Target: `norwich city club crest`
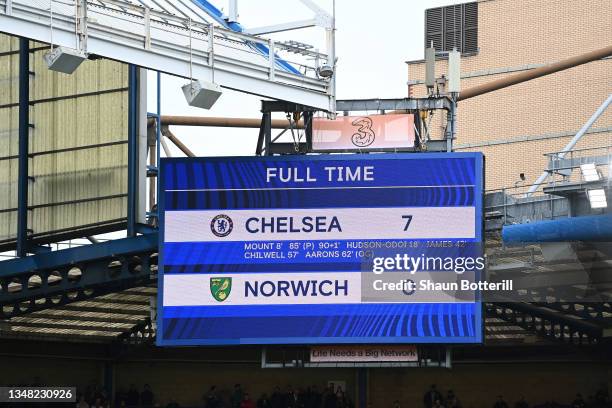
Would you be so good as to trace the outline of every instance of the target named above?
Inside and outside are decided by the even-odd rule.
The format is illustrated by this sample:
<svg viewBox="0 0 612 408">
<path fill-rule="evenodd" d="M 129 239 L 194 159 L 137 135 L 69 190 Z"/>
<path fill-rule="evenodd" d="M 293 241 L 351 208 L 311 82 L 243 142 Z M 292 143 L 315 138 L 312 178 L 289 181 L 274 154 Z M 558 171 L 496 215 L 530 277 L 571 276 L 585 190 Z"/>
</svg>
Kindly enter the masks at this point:
<svg viewBox="0 0 612 408">
<path fill-rule="evenodd" d="M 215 300 L 222 302 L 227 299 L 231 291 L 232 283 L 232 278 L 210 278 L 210 287 L 211 293 Z"/>
</svg>

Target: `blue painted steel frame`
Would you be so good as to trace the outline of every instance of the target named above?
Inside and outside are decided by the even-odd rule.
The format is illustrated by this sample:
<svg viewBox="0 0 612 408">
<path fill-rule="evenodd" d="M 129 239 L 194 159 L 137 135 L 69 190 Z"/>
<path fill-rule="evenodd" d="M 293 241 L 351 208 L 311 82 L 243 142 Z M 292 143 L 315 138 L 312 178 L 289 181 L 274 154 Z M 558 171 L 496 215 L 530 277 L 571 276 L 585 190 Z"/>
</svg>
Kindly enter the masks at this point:
<svg viewBox="0 0 612 408">
<path fill-rule="evenodd" d="M 159 205 L 160 195 L 161 165 L 160 161 L 161 155 L 160 148 L 161 150 L 161 136 L 162 138 L 161 129 L 161 74 L 158 70 L 156 77 L 156 83 L 157 81 L 156 89 L 156 103 L 157 115 L 158 119 L 156 131 L 156 155 L 157 177 L 156 189 L 158 221 L 159 223 Z"/>
<path fill-rule="evenodd" d="M 34 272 L 38 270 L 54 268 L 65 265 L 75 264 L 81 262 L 106 258 L 111 259 L 116 256 L 122 254 L 146 251 L 155 251 L 157 247 L 158 238 L 156 233 L 136 237 L 113 240 L 101 243 L 38 254 L 18 259 L 14 259 L 0 262 L 0 278 L 9 277 L 23 273 Z"/>
<path fill-rule="evenodd" d="M 160 140 L 162 136 L 161 131 L 161 74 L 158 70 L 156 73 L 156 113 L 148 112 L 147 117 L 155 119 L 156 133 L 156 165 L 155 167 L 157 180 L 156 187 L 156 196 L 159 201 L 160 185 L 159 181 L 160 173 L 160 151 L 161 145 Z M 159 207 L 157 210 L 150 213 L 150 216 L 159 217 Z M 151 206 L 154 203 L 150 203 Z"/>
<path fill-rule="evenodd" d="M 33 312 L 61 306 L 134 287 L 147 285 L 155 279 L 157 260 L 157 234 L 155 233 L 73 248 L 38 254 L 22 258 L 0 262 L 0 320 L 28 314 Z M 70 277 L 72 269 L 82 272 L 78 277 Z M 30 285 L 33 276 L 40 280 L 39 284 Z M 16 283 L 15 290 L 9 290 L 9 283 Z M 54 275 L 54 282 L 49 280 Z"/>
<path fill-rule="evenodd" d="M 233 341 L 212 341 L 208 342 L 188 340 L 163 340 L 163 299 L 164 287 L 163 283 L 164 253 L 164 223 L 165 197 L 164 190 L 160 188 L 161 195 L 158 196 L 159 225 L 158 280 L 157 313 L 157 327 L 156 346 L 229 345 L 242 345 Z M 474 158 L 476 165 L 475 183 L 478 193 L 482 199 L 475 201 L 476 225 L 475 239 L 482 244 L 484 228 L 483 217 L 484 193 L 484 157 L 481 153 L 453 152 L 451 153 L 419 153 L 414 157 L 435 159 L 439 158 Z M 276 159 L 300 161 L 315 160 L 319 161 L 340 159 L 348 161 L 360 160 L 362 155 L 330 155 L 299 155 L 268 157 L 257 156 L 247 157 L 235 157 L 236 159 L 257 161 L 262 160 L 272 160 Z M 481 306 L 475 308 L 475 321 L 479 323 L 476 338 L 460 344 L 476 344 L 484 342 L 484 334 L 482 293 L 476 292 L 476 301 Z M 414 336 L 410 338 L 410 343 L 427 344 L 454 344 L 441 337 L 435 339 Z M 330 344 L 326 341 L 313 342 L 312 339 L 291 338 L 287 340 L 287 344 Z M 388 159 L 404 158 L 412 153 L 386 153 L 379 156 Z M 282 338 L 259 338 L 258 344 L 281 344 Z M 197 158 L 182 157 L 167 159 L 176 162 L 187 162 L 197 160 Z M 232 157 L 213 157 L 205 159 L 212 161 L 218 161 L 232 159 Z M 366 337 L 360 339 L 361 343 L 371 342 L 371 338 Z M 160 175 L 163 170 L 163 159 L 160 165 Z M 402 343 L 402 341 L 390 340 L 389 343 Z M 163 183 L 160 177 L 158 186 L 162 187 Z M 353 338 L 352 344 L 357 339 Z M 248 343 L 252 345 L 256 343 Z"/>
<path fill-rule="evenodd" d="M 20 38 L 19 43 L 19 128 L 18 152 L 19 154 L 18 161 L 18 194 L 17 235 L 17 255 L 20 257 L 27 255 L 28 249 L 28 183 L 29 121 L 29 77 L 30 73 L 29 50 L 29 40 L 25 38 Z"/>
<path fill-rule="evenodd" d="M 218 23 L 228 29 L 238 32 L 243 32 L 244 30 L 240 24 L 235 22 L 229 23 L 223 18 L 223 13 L 216 7 L 207 0 L 192 0 L 197 5 L 209 15 Z M 277 57 L 275 53 L 276 60 L 278 64 L 291 73 L 299 75 L 303 74 L 290 64 L 282 59 Z M 267 58 L 269 54 L 269 48 L 262 44 L 249 42 L 249 45 L 260 52 Z"/>
<path fill-rule="evenodd" d="M 139 122 L 138 103 L 138 67 L 134 65 L 130 64 L 128 70 L 129 70 L 128 77 L 128 173 L 127 228 L 127 236 L 136 236 L 136 209 L 138 185 L 138 126 Z"/>
</svg>

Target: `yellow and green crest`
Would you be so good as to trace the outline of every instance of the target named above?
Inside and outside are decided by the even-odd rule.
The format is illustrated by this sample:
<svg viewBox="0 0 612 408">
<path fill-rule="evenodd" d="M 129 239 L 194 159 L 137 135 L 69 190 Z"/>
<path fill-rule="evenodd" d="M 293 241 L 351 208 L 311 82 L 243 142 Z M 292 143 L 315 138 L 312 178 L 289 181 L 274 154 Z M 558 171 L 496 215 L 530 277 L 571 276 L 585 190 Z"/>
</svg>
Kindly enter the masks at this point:
<svg viewBox="0 0 612 408">
<path fill-rule="evenodd" d="M 231 291 L 232 283 L 232 278 L 228 277 L 218 278 L 220 277 L 211 277 L 210 280 L 210 288 L 213 298 L 219 302 L 225 301 L 229 295 Z"/>
</svg>

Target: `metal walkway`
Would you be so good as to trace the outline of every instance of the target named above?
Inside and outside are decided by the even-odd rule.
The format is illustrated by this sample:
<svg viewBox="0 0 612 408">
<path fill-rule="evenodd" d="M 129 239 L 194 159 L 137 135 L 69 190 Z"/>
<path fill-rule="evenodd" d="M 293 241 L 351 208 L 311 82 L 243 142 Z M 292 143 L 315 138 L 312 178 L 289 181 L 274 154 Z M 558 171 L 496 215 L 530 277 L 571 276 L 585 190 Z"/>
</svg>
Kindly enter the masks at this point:
<svg viewBox="0 0 612 408">
<path fill-rule="evenodd" d="M 205 13 L 199 5 L 190 1 L 180 1 L 181 9 L 175 8 L 176 15 L 164 9 L 148 7 L 146 3 L 137 4 L 124 0 L 80 0 L 75 3 L 56 0 L 45 1 L 21 0 L 0 0 L 0 32 L 65 47 L 182 77 L 214 82 L 226 88 L 275 99 L 293 102 L 325 110 L 333 106 L 333 88 L 331 80 L 318 77 L 315 65 L 326 60 L 326 55 L 310 50 L 300 50 L 299 56 L 306 62 L 285 61 L 276 54 L 283 51 L 295 52 L 290 45 L 278 43 L 258 36 L 245 34 L 223 27 L 215 26 L 204 18 Z M 261 50 L 269 51 L 266 56 Z"/>
<path fill-rule="evenodd" d="M 546 339 L 574 344 L 596 344 L 609 341 L 612 327 L 612 281 L 610 274 L 612 263 L 612 245 L 608 242 L 590 242 L 576 241 L 508 243 L 502 240 L 502 229 L 510 225 L 536 225 L 542 221 L 569 220 L 573 217 L 604 216 L 610 209 L 591 208 L 587 194 L 588 189 L 601 189 L 608 192 L 610 185 L 610 159 L 612 155 L 612 146 L 606 146 L 567 150 L 546 154 L 550 162 L 543 174 L 547 174 L 548 183 L 541 185 L 543 177 L 533 185 L 524 185 L 492 191 L 485 196 L 486 244 L 488 280 L 512 279 L 515 285 L 512 298 L 487 298 L 486 306 L 487 316 L 521 328 Z M 592 165 L 593 179 L 586 178 L 582 170 L 583 165 Z"/>
</svg>

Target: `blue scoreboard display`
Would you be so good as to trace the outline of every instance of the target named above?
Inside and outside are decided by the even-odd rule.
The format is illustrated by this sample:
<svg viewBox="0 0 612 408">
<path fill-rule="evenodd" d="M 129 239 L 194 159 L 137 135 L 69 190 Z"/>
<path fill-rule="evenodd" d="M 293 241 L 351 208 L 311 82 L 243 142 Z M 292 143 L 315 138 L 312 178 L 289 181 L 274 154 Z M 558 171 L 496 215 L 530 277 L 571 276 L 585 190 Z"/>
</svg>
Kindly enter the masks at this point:
<svg viewBox="0 0 612 408">
<path fill-rule="evenodd" d="M 367 343 L 478 343 L 482 341 L 481 301 L 478 287 L 484 267 L 482 255 L 482 187 L 483 159 L 479 153 L 389 154 L 203 158 L 166 158 L 161 165 L 159 290 L 157 343 L 162 346 L 183 345 Z"/>
</svg>

